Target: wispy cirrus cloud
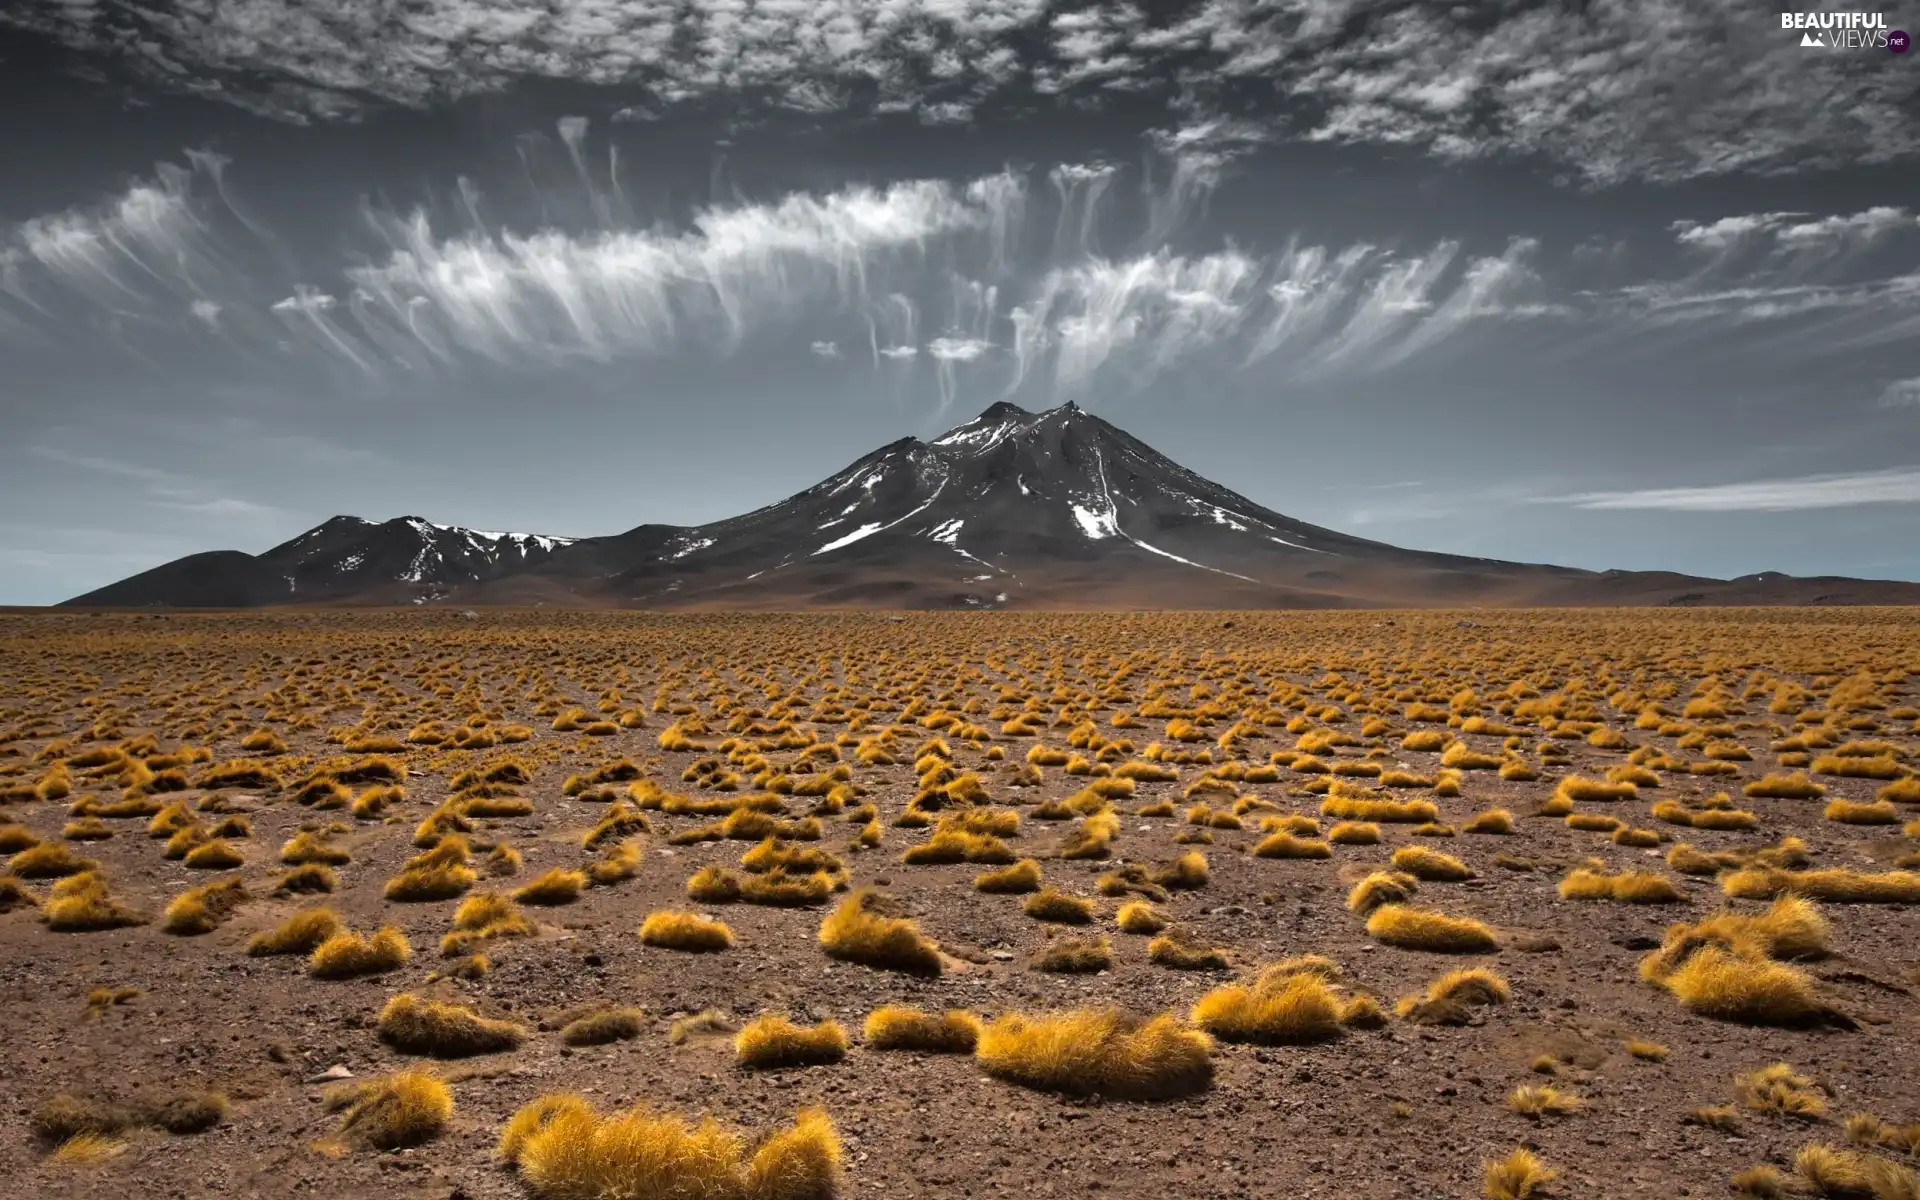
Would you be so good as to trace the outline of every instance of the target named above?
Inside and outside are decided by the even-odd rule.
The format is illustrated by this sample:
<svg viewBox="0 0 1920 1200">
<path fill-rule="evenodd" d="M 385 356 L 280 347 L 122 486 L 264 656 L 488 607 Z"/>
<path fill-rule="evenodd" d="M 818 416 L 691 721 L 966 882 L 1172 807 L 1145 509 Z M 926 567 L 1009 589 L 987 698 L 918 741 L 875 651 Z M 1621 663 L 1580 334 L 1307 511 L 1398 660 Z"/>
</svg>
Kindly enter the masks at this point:
<svg viewBox="0 0 1920 1200">
<path fill-rule="evenodd" d="M 1690 512 L 1778 512 L 1885 504 L 1920 504 L 1920 468 L 1894 468 L 1850 473 L 1819 474 L 1773 480 L 1619 491 L 1601 491 L 1537 498 L 1538 502 L 1595 510 L 1656 510 Z"/>
<path fill-rule="evenodd" d="M 1899 65 L 1845 53 L 1806 54 L 1775 19 L 1735 0 L 1621 0 L 1605 5 L 1406 4 L 1395 0 L 1200 0 L 1151 8 L 1122 0 L 902 0 L 870 5 L 834 0 L 550 0 L 533 20 L 512 6 L 421 0 L 403 11 L 295 0 L 187 7 L 150 0 L 23 0 L 0 11 L 0 22 L 43 33 L 76 48 L 116 53 L 156 85 L 192 91 L 292 121 L 354 119 L 381 105 L 424 107 L 534 81 L 565 80 L 625 91 L 625 119 L 659 119 L 679 106 L 725 97 L 733 110 L 910 115 L 935 126 L 977 120 L 997 102 L 1049 96 L 1096 109 L 1121 97 L 1151 96 L 1194 135 L 1190 150 L 1283 139 L 1411 147 L 1441 159 L 1538 158 L 1597 184 L 1906 160 L 1920 152 L 1920 133 L 1908 117 L 1912 83 Z"/>
</svg>

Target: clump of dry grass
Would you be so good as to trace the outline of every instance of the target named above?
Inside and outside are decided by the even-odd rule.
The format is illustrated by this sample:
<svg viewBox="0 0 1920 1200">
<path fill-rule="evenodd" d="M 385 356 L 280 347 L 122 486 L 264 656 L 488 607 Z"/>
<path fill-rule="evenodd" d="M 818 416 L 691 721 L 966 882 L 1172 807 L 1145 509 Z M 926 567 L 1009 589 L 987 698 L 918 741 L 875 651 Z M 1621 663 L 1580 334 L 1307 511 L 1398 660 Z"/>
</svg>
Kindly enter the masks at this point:
<svg viewBox="0 0 1920 1200">
<path fill-rule="evenodd" d="M 513 899 L 520 903 L 542 906 L 557 906 L 571 903 L 584 893 L 588 884 L 587 874 L 579 869 L 554 868 L 524 885 L 513 893 Z"/>
<path fill-rule="evenodd" d="M 1630 1056 L 1644 1061 L 1663 1062 L 1669 1054 L 1668 1048 L 1661 1044 L 1640 1039 L 1628 1039 L 1622 1042 L 1622 1047 Z"/>
<path fill-rule="evenodd" d="M 1703 1016 L 1744 1024 L 1793 1026 L 1812 1023 L 1827 1017 L 1831 1010 L 1816 998 L 1809 977 L 1792 967 L 1766 959 L 1744 956 L 1714 943 L 1700 946 L 1659 982 L 1690 1011 Z"/>
<path fill-rule="evenodd" d="M 396 970 L 408 961 L 411 951 L 404 933 L 395 926 L 384 926 L 368 938 L 343 929 L 329 936 L 312 950 L 309 959 L 309 973 L 318 979 L 341 980 Z"/>
<path fill-rule="evenodd" d="M 1382 838 L 1378 825 L 1371 822 L 1357 821 L 1340 821 L 1333 825 L 1328 832 L 1327 839 L 1331 844 L 1346 845 L 1378 845 Z"/>
<path fill-rule="evenodd" d="M 242 880 L 236 878 L 213 882 L 187 890 L 172 900 L 163 913 L 162 928 L 167 933 L 183 936 L 196 936 L 212 932 L 227 921 L 249 897 Z"/>
<path fill-rule="evenodd" d="M 872 1011 L 865 1020 L 862 1040 L 872 1049 L 967 1054 L 974 1052 L 982 1026 L 980 1019 L 972 1013 L 962 1010 L 950 1010 L 942 1014 L 931 1014 L 909 1007 L 890 1005 Z"/>
<path fill-rule="evenodd" d="M 1102 936 L 1063 936 L 1050 941 L 1034 954 L 1030 964 L 1033 970 L 1059 974 L 1091 974 L 1106 970 L 1112 966 L 1112 947 L 1110 939 Z"/>
<path fill-rule="evenodd" d="M 78 875 L 99 870 L 99 861 L 75 855 L 68 847 L 60 843 L 43 843 L 28 848 L 13 855 L 8 862 L 9 872 L 22 879 L 51 879 Z"/>
<path fill-rule="evenodd" d="M 1644 904 L 1681 902 L 1686 898 L 1671 881 L 1660 875 L 1633 871 L 1610 875 L 1581 866 L 1570 873 L 1559 883 L 1558 892 L 1562 899 L 1591 900 L 1610 900 L 1623 903 Z"/>
<path fill-rule="evenodd" d="M 1516 1149 L 1504 1159 L 1485 1161 L 1483 1175 L 1483 1194 L 1486 1200 L 1535 1200 L 1544 1195 L 1547 1185 L 1557 1178 L 1557 1172 L 1529 1150 L 1523 1147 Z"/>
<path fill-rule="evenodd" d="M 458 1058 L 513 1049 L 525 1038 L 524 1030 L 514 1023 L 482 1017 L 464 1006 L 421 998 L 411 993 L 400 993 L 391 998 L 380 1012 L 376 1027 L 380 1038 L 399 1052 L 439 1058 Z"/>
<path fill-rule="evenodd" d="M 1863 903 L 1920 904 L 1920 873 L 1902 870 L 1880 873 L 1864 873 L 1842 868 L 1822 870 L 1791 870 L 1754 865 L 1723 876 L 1720 883 L 1727 896 L 1748 899 L 1768 899 L 1783 894 L 1792 894 L 1839 903 Z"/>
<path fill-rule="evenodd" d="M 622 1197 L 700 1200 L 830 1200 L 839 1193 L 842 1174 L 840 1141 L 824 1111 L 801 1109 L 792 1127 L 770 1135 L 746 1158 L 740 1140 L 708 1118 L 697 1126 L 641 1108 L 606 1116 L 596 1113 L 582 1096 L 563 1094 L 541 1097 L 518 1111 L 503 1130 L 499 1151 L 542 1200 L 612 1200 Z"/>
<path fill-rule="evenodd" d="M 297 866 L 309 864 L 343 865 L 351 861 L 351 854 L 326 842 L 324 838 L 310 830 L 297 833 L 282 846 L 279 853 L 280 861 L 288 866 Z"/>
<path fill-rule="evenodd" d="M 1792 799 L 1817 799 L 1825 794 L 1825 788 L 1802 771 L 1790 774 L 1772 773 L 1743 785 L 1741 793 L 1751 798 Z"/>
<path fill-rule="evenodd" d="M 121 904 L 111 896 L 106 879 L 98 871 L 90 870 L 60 878 L 51 887 L 48 897 L 41 907 L 41 919 L 51 930 L 63 932 L 94 932 L 147 924 L 150 918 L 145 914 Z"/>
<path fill-rule="evenodd" d="M 1512 814 L 1504 809 L 1497 808 L 1484 811 L 1474 816 L 1462 827 L 1464 832 L 1473 834 L 1496 835 L 1513 834 L 1513 823 Z"/>
<path fill-rule="evenodd" d="M 1022 907 L 1023 912 L 1034 919 L 1053 923 L 1079 925 L 1090 924 L 1094 918 L 1095 908 L 1091 900 L 1061 892 L 1050 886 L 1028 896 Z"/>
<path fill-rule="evenodd" d="M 1032 859 L 1023 859 L 997 870 L 982 873 L 975 878 L 973 887 L 980 892 L 994 894 L 1018 894 L 1036 891 L 1041 887 L 1042 869 L 1039 863 Z"/>
<path fill-rule="evenodd" d="M 1418 890 L 1417 881 L 1410 875 L 1396 871 L 1375 871 L 1366 876 L 1350 890 L 1347 901 L 1348 910 L 1358 916 L 1366 916 L 1384 905 L 1404 903 Z"/>
<path fill-rule="evenodd" d="M 1584 1106 L 1584 1101 L 1578 1095 L 1545 1085 L 1524 1085 L 1514 1089 L 1508 1096 L 1508 1109 L 1522 1115 L 1537 1119 L 1549 1115 L 1562 1115 L 1575 1111 Z"/>
<path fill-rule="evenodd" d="M 1439 953 L 1478 953 L 1494 950 L 1498 944 L 1491 929 L 1478 921 L 1410 907 L 1399 903 L 1390 903 L 1375 909 L 1367 921 L 1367 932 L 1378 941 L 1395 947 Z"/>
<path fill-rule="evenodd" d="M 1419 846 L 1405 846 L 1395 851 L 1391 857 L 1392 865 L 1399 871 L 1408 874 L 1419 880 L 1433 882 L 1457 882 L 1475 878 L 1475 872 L 1460 860 L 1444 853 Z"/>
<path fill-rule="evenodd" d="M 1424 993 L 1403 997 L 1396 1005 L 1396 1014 L 1414 1024 L 1433 1025 L 1465 1025 L 1471 1023 L 1474 1009 L 1504 1004 L 1511 999 L 1510 987 L 1502 977 L 1482 967 L 1448 972 L 1430 984 Z"/>
<path fill-rule="evenodd" d="M 323 943 L 346 928 L 338 913 L 329 907 L 297 911 L 274 929 L 256 934 L 248 944 L 246 954 L 256 957 L 292 954 L 309 954 Z"/>
<path fill-rule="evenodd" d="M 1810 1121 L 1823 1118 L 1828 1110 L 1825 1101 L 1811 1079 L 1801 1075 L 1785 1062 L 1774 1064 L 1735 1076 L 1733 1083 L 1735 1101 L 1748 1110 Z"/>
<path fill-rule="evenodd" d="M 1282 830 L 1268 835 L 1254 846 L 1253 855 L 1262 858 L 1307 860 L 1332 858 L 1331 841 L 1299 837 L 1292 833 Z"/>
<path fill-rule="evenodd" d="M 763 1015 L 741 1029 L 734 1041 L 736 1060 L 743 1067 L 761 1069 L 832 1064 L 844 1059 L 848 1044 L 845 1029 L 837 1021 L 826 1020 L 809 1027 L 797 1026 L 785 1018 L 774 1015 Z"/>
<path fill-rule="evenodd" d="M 1234 985 L 1208 992 L 1194 1006 L 1189 1017 L 1195 1024 L 1226 1041 L 1276 1045 L 1313 1043 L 1336 1039 L 1343 1033 L 1342 1002 L 1325 977 L 1313 971 L 1277 972 L 1270 968 L 1251 986 Z"/>
<path fill-rule="evenodd" d="M 1225 952 L 1219 948 L 1196 940 L 1192 934 L 1176 931 L 1152 939 L 1148 945 L 1149 961 L 1155 964 L 1181 970 L 1217 970 L 1227 968 L 1230 964 Z"/>
<path fill-rule="evenodd" d="M 1835 799 L 1828 802 L 1823 813 L 1825 819 L 1838 823 L 1861 825 L 1890 825 L 1900 823 L 1900 813 L 1891 801 L 1879 800 L 1869 803 Z"/>
<path fill-rule="evenodd" d="M 443 1080 L 427 1072 L 403 1071 L 369 1081 L 359 1081 L 330 1088 L 325 1098 L 329 1110 L 345 1109 L 341 1130 L 343 1136 L 380 1150 L 393 1150 L 422 1145 L 443 1134 L 455 1110 L 451 1093 Z"/>
<path fill-rule="evenodd" d="M 735 940 L 732 930 L 722 922 L 707 919 L 688 912 L 661 910 L 650 914 L 641 925 L 639 935 L 643 944 L 662 948 L 693 952 L 716 952 L 731 947 Z"/>
<path fill-rule="evenodd" d="M 1122 932 L 1139 935 L 1150 935 L 1159 933 L 1167 927 L 1168 919 L 1150 903 L 1143 901 L 1136 901 L 1122 905 L 1116 914 L 1116 924 Z"/>
<path fill-rule="evenodd" d="M 455 911 L 452 923 L 453 929 L 441 942 L 442 957 L 456 957 L 471 952 L 483 942 L 494 939 L 533 936 L 537 931 L 534 923 L 521 913 L 512 899 L 497 893 L 484 892 L 469 895 Z"/>
<path fill-rule="evenodd" d="M 1195 1093 L 1212 1085 L 1211 1039 L 1169 1014 L 1143 1019 L 1116 1009 L 1085 1009 L 1051 1014 L 1011 1014 L 987 1024 L 979 1034 L 975 1060 L 987 1074 L 1026 1086 L 1080 1095 L 1098 1094 L 1118 1099 L 1160 1099 Z"/>
<path fill-rule="evenodd" d="M 273 894 L 282 896 L 300 894 L 325 894 L 334 892 L 338 885 L 337 874 L 329 867 L 318 864 L 311 864 L 286 871 L 278 878 Z"/>
<path fill-rule="evenodd" d="M 643 1030 L 645 1017 L 642 1009 L 629 1007 L 613 1007 L 598 1010 L 581 1015 L 563 1025 L 560 1031 L 561 1041 L 570 1046 L 596 1046 L 637 1038 Z"/>
<path fill-rule="evenodd" d="M 1795 1172 L 1816 1195 L 1837 1200 L 1871 1197 L 1875 1200 L 1907 1200 L 1920 1194 L 1920 1175 L 1905 1166 L 1880 1157 L 1818 1143 L 1803 1146 L 1794 1159 Z"/>
</svg>

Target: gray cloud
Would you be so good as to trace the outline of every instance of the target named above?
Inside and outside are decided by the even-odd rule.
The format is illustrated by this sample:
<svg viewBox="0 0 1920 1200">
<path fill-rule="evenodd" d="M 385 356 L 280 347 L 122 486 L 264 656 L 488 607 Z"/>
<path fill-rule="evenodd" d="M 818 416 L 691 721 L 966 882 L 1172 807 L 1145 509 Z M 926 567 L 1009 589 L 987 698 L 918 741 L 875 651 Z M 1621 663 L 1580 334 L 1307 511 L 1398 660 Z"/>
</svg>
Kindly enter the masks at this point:
<svg viewBox="0 0 1920 1200">
<path fill-rule="evenodd" d="M 1097 107 L 1123 95 L 1152 94 L 1185 122 L 1187 149 L 1224 151 L 1256 141 L 1299 140 L 1412 147 L 1448 161 L 1535 155 L 1597 184 L 1910 159 L 1920 147 L 1920 131 L 1909 118 L 1912 80 L 1885 52 L 1808 52 L 1767 12 L 1730 0 L 1628 0 L 1585 6 L 1411 5 L 1392 0 L 1201 0 L 1151 10 L 1120 0 L 898 0 L 867 6 L 833 0 L 553 0 L 533 19 L 516 9 L 461 0 L 424 0 L 398 11 L 379 6 L 322 6 L 318 0 L 254 0 L 214 6 L 139 0 L 25 0 L 0 13 L 0 21 L 49 34 L 75 47 L 116 52 L 151 79 L 293 121 L 351 119 L 378 105 L 424 106 L 537 80 L 567 80 L 644 92 L 617 119 L 658 119 L 676 106 L 721 94 L 809 114 L 845 111 L 858 101 L 876 113 L 913 113 L 932 125 L 973 120 L 986 101 L 1033 93 Z"/>
<path fill-rule="evenodd" d="M 1542 498 L 1542 502 L 1605 510 L 1656 510 L 1702 512 L 1778 512 L 1884 504 L 1920 504 L 1920 468 L 1897 468 L 1880 470 L 1803 476 L 1783 479 L 1713 485 L 1596 492 Z"/>
</svg>

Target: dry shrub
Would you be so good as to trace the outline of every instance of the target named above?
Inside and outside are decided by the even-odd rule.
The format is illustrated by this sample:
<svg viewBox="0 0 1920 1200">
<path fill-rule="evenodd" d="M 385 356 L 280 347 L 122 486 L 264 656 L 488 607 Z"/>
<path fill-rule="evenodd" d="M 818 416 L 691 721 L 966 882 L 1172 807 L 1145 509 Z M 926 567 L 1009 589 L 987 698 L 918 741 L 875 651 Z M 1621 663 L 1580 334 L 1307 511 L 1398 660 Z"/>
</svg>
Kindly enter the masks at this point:
<svg viewBox="0 0 1920 1200">
<path fill-rule="evenodd" d="M 1149 962 L 1179 970 L 1215 970 L 1227 968 L 1230 964 L 1226 954 L 1221 949 L 1194 940 L 1192 935 L 1175 932 L 1151 939 L 1148 946 Z"/>
<path fill-rule="evenodd" d="M 246 954 L 257 957 L 293 954 L 309 954 L 327 940 L 345 929 L 345 925 L 337 912 L 330 908 L 323 907 L 294 913 L 274 929 L 256 934 L 248 944 Z"/>
<path fill-rule="evenodd" d="M 1672 882 L 1660 875 L 1644 872 L 1625 872 L 1612 875 L 1582 867 L 1569 873 L 1559 884 L 1558 893 L 1562 899 L 1589 900 L 1610 900 L 1623 903 L 1644 904 L 1681 902 L 1686 898 Z"/>
<path fill-rule="evenodd" d="M 1492 929 L 1477 921 L 1410 907 L 1404 904 L 1391 903 L 1374 910 L 1367 922 L 1367 932 L 1382 943 L 1400 948 L 1440 953 L 1477 953 L 1490 951 L 1498 947 Z"/>
<path fill-rule="evenodd" d="M 327 1093 L 328 1108 L 344 1108 L 342 1135 L 380 1150 L 393 1150 L 421 1145 L 443 1134 L 455 1108 L 447 1084 L 429 1073 L 405 1070 L 378 1079 L 349 1084 Z"/>
<path fill-rule="evenodd" d="M 1544 1195 L 1546 1186 L 1557 1177 L 1557 1172 L 1523 1146 L 1516 1149 L 1504 1159 L 1485 1161 L 1483 1172 L 1483 1194 L 1486 1200 L 1533 1200 Z"/>
<path fill-rule="evenodd" d="M 1094 905 L 1091 900 L 1063 893 L 1050 886 L 1030 895 L 1021 907 L 1026 915 L 1042 921 L 1064 924 L 1081 925 L 1092 923 L 1095 912 Z"/>
<path fill-rule="evenodd" d="M 698 902 L 712 904 L 724 904 L 736 902 L 740 896 L 740 878 L 734 873 L 717 865 L 709 865 L 698 870 L 687 880 L 686 891 L 690 899 Z"/>
<path fill-rule="evenodd" d="M 482 1017 L 462 1005 L 425 999 L 410 993 L 400 993 L 391 998 L 380 1012 L 376 1027 L 382 1041 L 403 1053 L 440 1058 L 459 1058 L 514 1049 L 524 1039 L 524 1031 L 513 1023 Z"/>
<path fill-rule="evenodd" d="M 705 919 L 693 913 L 661 910 L 650 914 L 641 925 L 639 936 L 644 945 L 691 952 L 715 952 L 731 947 L 735 940 L 731 929 L 722 922 Z"/>
<path fill-rule="evenodd" d="M 1883 800 L 1867 803 L 1835 799 L 1828 802 L 1823 813 L 1825 819 L 1838 823 L 1861 825 L 1889 825 L 1901 823 L 1899 812 L 1891 801 Z"/>
<path fill-rule="evenodd" d="M 588 884 L 588 876 L 583 870 L 554 868 L 513 892 L 513 899 L 521 903 L 539 906 L 558 906 L 573 902 L 584 892 Z"/>
<path fill-rule="evenodd" d="M 1475 878 L 1475 872 L 1458 859 L 1443 853 L 1420 846 L 1407 846 L 1394 851 L 1391 860 L 1395 868 L 1419 880 L 1433 882 L 1457 882 Z"/>
<path fill-rule="evenodd" d="M 210 933 L 228 920 L 249 896 L 241 879 L 228 879 L 199 886 L 182 893 L 169 903 L 163 914 L 162 929 L 167 933 L 184 936 L 194 936 Z"/>
<path fill-rule="evenodd" d="M 1546 1085 L 1522 1085 L 1508 1095 L 1508 1109 L 1521 1115 L 1536 1118 L 1547 1115 L 1562 1115 L 1578 1110 L 1585 1102 L 1578 1096 Z"/>
<path fill-rule="evenodd" d="M 410 948 L 403 932 L 395 926 L 384 926 L 368 939 L 345 929 L 328 937 L 313 949 L 309 958 L 309 973 L 318 979 L 341 980 L 396 970 L 407 962 L 410 956 Z"/>
<path fill-rule="evenodd" d="M 862 1040 L 872 1049 L 968 1054 L 973 1054 L 982 1026 L 978 1016 L 963 1010 L 952 1010 L 936 1015 L 909 1007 L 890 1005 L 872 1011 L 865 1020 Z"/>
<path fill-rule="evenodd" d="M 1041 886 L 1042 870 L 1039 863 L 1032 859 L 1022 859 L 1008 866 L 976 876 L 974 883 L 975 889 L 984 893 L 997 894 L 1018 894 L 1036 891 Z"/>
<path fill-rule="evenodd" d="M 1747 899 L 1769 899 L 1782 894 L 1792 894 L 1839 903 L 1872 903 L 1911 904 L 1920 903 L 1920 873 L 1902 870 L 1882 873 L 1863 873 L 1841 868 L 1822 870 L 1789 870 L 1755 865 L 1729 874 L 1721 879 L 1723 889 L 1728 896 Z"/>
<path fill-rule="evenodd" d="M 499 1152 L 543 1200 L 830 1200 L 839 1193 L 842 1175 L 840 1141 L 824 1111 L 801 1109 L 792 1128 L 773 1133 L 747 1158 L 739 1139 L 707 1117 L 698 1126 L 642 1108 L 604 1116 L 596 1113 L 583 1097 L 565 1094 L 544 1096 L 519 1110 L 503 1130 Z"/>
<path fill-rule="evenodd" d="M 1121 906 L 1116 915 L 1116 924 L 1122 932 L 1139 935 L 1150 935 L 1158 933 L 1167 927 L 1167 918 L 1150 903 L 1143 901 L 1134 901 Z"/>
<path fill-rule="evenodd" d="M 14 875 L 24 879 L 51 879 L 78 875 L 99 870 L 99 861 L 75 855 L 68 847 L 59 843 L 43 843 L 14 854 L 9 860 L 8 869 Z"/>
<path fill-rule="evenodd" d="M 1773 773 L 1747 783 L 1742 788 L 1742 794 L 1751 798 L 1794 799 L 1816 799 L 1824 795 L 1826 789 L 1803 772 L 1795 772 L 1791 774 Z"/>
<path fill-rule="evenodd" d="M 1749 1110 L 1810 1121 L 1824 1118 L 1827 1104 L 1811 1079 L 1801 1075 L 1785 1062 L 1774 1064 L 1735 1076 L 1733 1083 L 1734 1100 Z"/>
<path fill-rule="evenodd" d="M 1078 1095 L 1102 1095 L 1117 1099 L 1163 1099 L 1203 1091 L 1212 1084 L 1211 1040 L 1203 1033 L 1187 1026 L 1169 1013 L 1144 1020 L 1118 1009 L 1087 1009 L 1049 1014 L 1011 1014 L 989 1023 L 980 1033 L 974 1057 L 987 1074 L 1026 1086 Z"/>
<path fill-rule="evenodd" d="M 118 903 L 111 895 L 105 878 L 95 870 L 60 877 L 53 885 L 41 911 L 41 918 L 50 930 L 65 932 L 94 932 L 147 924 L 149 916 Z"/>
<path fill-rule="evenodd" d="M 330 867 L 318 864 L 311 864 L 285 871 L 276 882 L 273 894 L 281 896 L 300 894 L 329 894 L 336 890 L 339 882 L 335 873 Z"/>
<path fill-rule="evenodd" d="M 1418 890 L 1417 882 L 1412 876 L 1396 871 L 1377 871 L 1369 874 L 1350 890 L 1347 902 L 1348 910 L 1358 916 L 1366 916 L 1384 905 L 1404 903 Z"/>
<path fill-rule="evenodd" d="M 1110 939 L 1103 936 L 1063 936 L 1049 942 L 1033 955 L 1030 965 L 1033 969 L 1047 973 L 1070 974 L 1092 974 L 1108 969 L 1112 964 L 1112 947 Z"/>
<path fill-rule="evenodd" d="M 1378 825 L 1370 822 L 1353 821 L 1339 821 L 1329 830 L 1327 839 L 1331 844 L 1350 845 L 1378 845 L 1382 838 Z"/>
<path fill-rule="evenodd" d="M 1332 857 L 1331 841 L 1296 837 L 1293 833 L 1281 831 L 1270 834 L 1257 843 L 1253 850 L 1255 857 L 1281 859 L 1327 859 Z"/>
<path fill-rule="evenodd" d="M 1512 814 L 1506 810 L 1498 808 L 1484 811 L 1471 818 L 1463 827 L 1464 832 L 1473 834 L 1504 835 L 1513 833 L 1513 823 Z"/>
<path fill-rule="evenodd" d="M 1745 1024 L 1791 1026 L 1809 1024 L 1827 1017 L 1831 1011 L 1815 997 L 1809 977 L 1792 967 L 1765 959 L 1746 957 L 1715 944 L 1705 944 L 1691 954 L 1660 982 L 1690 1011 L 1706 1017 Z"/>
<path fill-rule="evenodd" d="M 1510 988 L 1503 978 L 1483 967 L 1448 972 L 1432 983 L 1423 994 L 1404 997 L 1396 1004 L 1396 1014 L 1414 1024 L 1433 1025 L 1465 1025 L 1471 1023 L 1473 1009 L 1508 1003 L 1511 998 Z"/>
<path fill-rule="evenodd" d="M 638 1037 L 644 1028 L 644 1011 L 638 1008 L 617 1007 L 598 1010 L 578 1017 L 564 1025 L 560 1031 L 562 1041 L 569 1046 L 597 1046 Z"/>
<path fill-rule="evenodd" d="M 1189 1017 L 1193 1023 L 1226 1041 L 1273 1045 L 1304 1044 L 1333 1040 L 1343 1033 L 1341 1000 L 1323 976 L 1310 971 L 1278 973 L 1269 970 L 1252 986 L 1235 985 L 1210 991 L 1195 1004 Z"/>
<path fill-rule="evenodd" d="M 844 1058 L 848 1044 L 845 1029 L 837 1021 L 827 1020 L 810 1027 L 797 1026 L 785 1018 L 773 1015 L 764 1015 L 747 1024 L 736 1036 L 734 1045 L 737 1062 L 743 1067 L 761 1069 L 832 1064 Z"/>
</svg>

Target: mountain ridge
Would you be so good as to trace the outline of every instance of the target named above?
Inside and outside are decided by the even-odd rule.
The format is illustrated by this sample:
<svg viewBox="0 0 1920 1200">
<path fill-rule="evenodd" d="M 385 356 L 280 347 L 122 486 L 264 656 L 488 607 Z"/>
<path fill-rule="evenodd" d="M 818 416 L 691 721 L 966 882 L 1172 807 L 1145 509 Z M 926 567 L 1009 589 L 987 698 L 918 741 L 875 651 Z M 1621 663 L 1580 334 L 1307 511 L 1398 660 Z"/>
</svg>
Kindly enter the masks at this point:
<svg viewBox="0 0 1920 1200">
<path fill-rule="evenodd" d="M 1036 413 L 1003 401 L 928 441 L 908 436 L 884 444 L 802 491 L 739 515 L 696 526 L 644 524 L 610 536 L 581 538 L 471 530 L 407 516 L 380 522 L 339 515 L 257 556 L 230 550 L 191 555 L 64 602 L 73 607 L 226 607 L 365 603 L 558 604 L 599 607 L 1177 608 L 1424 607 L 1602 604 L 1917 603 L 1920 583 L 1823 578 L 1811 581 L 1766 571 L 1724 581 L 1670 572 L 1597 571 L 1407 549 L 1300 522 L 1188 470 L 1117 426 L 1071 402 Z"/>
</svg>

